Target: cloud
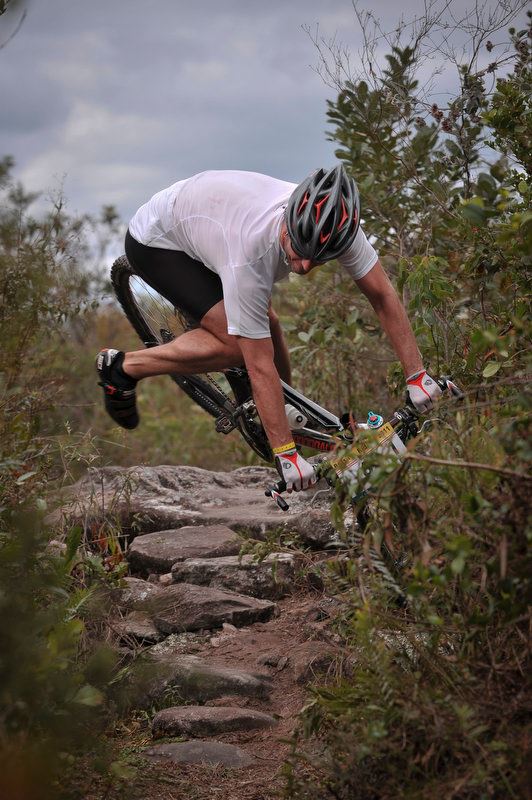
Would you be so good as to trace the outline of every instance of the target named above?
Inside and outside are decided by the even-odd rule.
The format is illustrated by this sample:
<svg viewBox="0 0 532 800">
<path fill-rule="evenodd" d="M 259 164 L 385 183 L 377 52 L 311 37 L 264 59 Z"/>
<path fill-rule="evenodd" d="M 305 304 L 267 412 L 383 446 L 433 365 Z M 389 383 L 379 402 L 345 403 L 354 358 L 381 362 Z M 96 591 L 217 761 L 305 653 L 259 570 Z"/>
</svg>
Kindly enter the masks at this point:
<svg viewBox="0 0 532 800">
<path fill-rule="evenodd" d="M 79 211 L 94 210 L 105 202 L 128 206 L 128 200 L 137 189 L 147 184 L 154 173 L 148 154 L 159 149 L 165 129 L 162 120 L 148 119 L 140 114 L 115 112 L 111 109 L 78 100 L 74 104 L 66 121 L 45 150 L 29 160 L 20 172 L 20 179 L 28 186 L 48 187 L 62 183 L 66 194 L 75 198 L 91 197 L 92 209 L 77 206 Z"/>
<path fill-rule="evenodd" d="M 303 25 L 344 43 L 356 64 L 362 41 L 350 0 L 268 0 L 224 0 L 178 3 L 173 0 L 136 0 L 77 2 L 70 0 L 50 0 L 46 3 L 30 3 L 23 27 L 0 53 L 0 92 L 4 122 L 0 134 L 0 154 L 13 154 L 28 189 L 38 190 L 65 175 L 65 190 L 72 206 L 82 211 L 94 211 L 103 202 L 115 202 L 126 220 L 152 193 L 178 179 L 208 168 L 238 168 L 256 170 L 291 180 L 301 180 L 313 167 L 334 162 L 334 145 L 326 140 L 326 100 L 336 96 L 313 69 L 320 58 Z M 399 13 L 391 0 L 374 0 L 372 7 L 392 28 Z M 404 0 L 401 10 L 406 15 L 424 10 L 422 0 Z M 458 10 L 467 0 L 453 0 Z"/>
</svg>

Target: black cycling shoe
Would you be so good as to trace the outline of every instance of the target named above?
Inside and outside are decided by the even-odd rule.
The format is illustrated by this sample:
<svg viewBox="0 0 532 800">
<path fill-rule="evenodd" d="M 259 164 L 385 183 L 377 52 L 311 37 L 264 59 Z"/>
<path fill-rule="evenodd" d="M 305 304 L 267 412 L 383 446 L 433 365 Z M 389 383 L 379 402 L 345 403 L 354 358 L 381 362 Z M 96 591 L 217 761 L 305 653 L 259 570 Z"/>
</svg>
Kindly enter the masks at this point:
<svg viewBox="0 0 532 800">
<path fill-rule="evenodd" d="M 99 384 L 104 390 L 105 407 L 108 413 L 115 422 L 122 427 L 128 429 L 135 429 L 140 421 L 136 406 L 136 380 L 131 378 L 124 373 L 122 367 L 124 352 L 113 349 L 103 349 L 98 354 L 96 360 L 96 369 L 100 378 Z"/>
</svg>

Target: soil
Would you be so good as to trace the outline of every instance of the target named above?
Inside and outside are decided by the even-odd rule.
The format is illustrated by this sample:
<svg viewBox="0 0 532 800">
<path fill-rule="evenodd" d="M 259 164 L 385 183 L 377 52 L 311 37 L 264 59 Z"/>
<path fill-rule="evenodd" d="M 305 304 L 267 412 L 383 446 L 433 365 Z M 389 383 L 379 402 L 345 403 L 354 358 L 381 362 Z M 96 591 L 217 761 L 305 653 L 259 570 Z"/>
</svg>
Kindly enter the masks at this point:
<svg viewBox="0 0 532 800">
<path fill-rule="evenodd" d="M 292 749 L 289 740 L 297 723 L 298 715 L 307 699 L 306 679 L 319 674 L 321 679 L 332 679 L 338 670 L 340 656 L 333 633 L 328 629 L 328 614 L 335 602 L 318 591 L 301 591 L 278 602 L 278 612 L 272 620 L 244 628 L 226 638 L 220 631 L 212 631 L 212 639 L 221 641 L 216 647 L 208 641 L 194 653 L 214 665 L 240 668 L 251 672 L 268 673 L 272 676 L 273 689 L 268 699 L 229 696 L 207 701 L 206 705 L 236 705 L 253 708 L 276 717 L 279 724 L 274 728 L 216 735 L 216 740 L 238 746 L 254 757 L 256 764 L 245 768 L 235 769 L 205 765 L 177 765 L 170 762 L 150 763 L 142 758 L 142 750 L 154 743 L 147 720 L 131 719 L 113 739 L 122 752 L 122 757 L 133 769 L 132 780 L 105 783 L 88 774 L 81 776 L 77 796 L 86 800 L 194 800 L 272 800 L 283 796 L 283 766 Z M 322 660 L 316 656 L 329 651 L 332 659 L 321 673 L 319 667 Z M 273 662 L 280 658 L 279 667 L 259 663 L 262 656 Z M 296 681 L 295 669 L 301 677 Z"/>
<path fill-rule="evenodd" d="M 272 676 L 272 690 L 268 698 L 228 696 L 207 701 L 206 705 L 247 707 L 274 716 L 279 722 L 274 727 L 215 735 L 211 739 L 239 747 L 255 759 L 251 767 L 235 768 L 207 765 L 186 765 L 148 761 L 143 750 L 159 743 L 184 740 L 151 738 L 151 714 L 138 713 L 109 736 L 109 749 L 124 774 L 111 780 L 94 774 L 94 769 L 81 770 L 76 763 L 76 787 L 69 791 L 67 800 L 207 800 L 272 800 L 283 796 L 285 762 L 291 752 L 290 738 L 298 724 L 298 715 L 308 698 L 307 683 L 317 674 L 321 683 L 335 678 L 343 666 L 338 644 L 329 623 L 337 610 L 336 600 L 325 595 L 317 572 L 294 580 L 293 593 L 276 601 L 276 611 L 271 619 L 234 630 L 232 626 L 191 635 L 184 649 L 212 665 Z M 254 538 L 285 536 L 283 530 L 305 547 L 297 550 L 306 563 L 335 557 L 328 503 L 322 491 L 310 498 L 290 498 L 290 513 L 285 515 L 264 496 L 264 487 L 271 479 L 273 471 L 262 468 L 243 468 L 227 475 L 190 467 L 136 468 L 136 483 L 121 507 L 122 487 L 127 475 L 119 468 L 107 468 L 89 476 L 71 488 L 76 502 L 65 515 L 74 515 L 84 525 L 93 518 L 100 521 L 107 508 L 113 507 L 126 528 L 136 518 L 136 535 L 194 525 L 225 524 Z M 149 576 L 159 583 L 171 576 Z M 146 575 L 139 568 L 137 578 Z"/>
</svg>

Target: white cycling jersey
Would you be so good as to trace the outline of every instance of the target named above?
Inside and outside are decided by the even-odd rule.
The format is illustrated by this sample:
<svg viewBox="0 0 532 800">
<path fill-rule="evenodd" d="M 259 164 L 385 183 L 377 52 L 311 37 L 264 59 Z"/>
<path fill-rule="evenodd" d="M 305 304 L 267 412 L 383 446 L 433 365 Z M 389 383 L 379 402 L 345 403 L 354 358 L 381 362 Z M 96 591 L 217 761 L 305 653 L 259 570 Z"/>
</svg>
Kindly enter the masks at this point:
<svg viewBox="0 0 532 800">
<path fill-rule="evenodd" d="M 156 194 L 136 212 L 129 225 L 130 235 L 143 245 L 184 252 L 219 275 L 222 283 L 229 334 L 259 339 L 269 337 L 268 308 L 274 283 L 287 277 L 290 271 L 282 257 L 279 237 L 284 211 L 289 197 L 297 185 L 253 172 L 237 171 L 206 171 L 176 183 Z M 355 281 L 361 278 L 377 263 L 378 255 L 360 228 L 353 244 L 338 260 Z"/>
</svg>

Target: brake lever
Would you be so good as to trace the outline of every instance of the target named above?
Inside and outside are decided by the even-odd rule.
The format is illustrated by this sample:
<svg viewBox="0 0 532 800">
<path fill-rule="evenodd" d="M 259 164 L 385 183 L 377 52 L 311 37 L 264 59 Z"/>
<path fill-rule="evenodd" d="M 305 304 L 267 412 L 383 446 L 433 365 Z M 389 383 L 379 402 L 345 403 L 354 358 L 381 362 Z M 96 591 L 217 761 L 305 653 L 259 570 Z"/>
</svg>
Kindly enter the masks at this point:
<svg viewBox="0 0 532 800">
<path fill-rule="evenodd" d="M 465 398 L 465 394 L 450 378 L 446 377 L 442 379 L 446 382 L 445 383 L 447 389 L 453 397 L 457 400 L 462 400 Z"/>
<path fill-rule="evenodd" d="M 289 509 L 289 505 L 281 495 L 281 493 L 286 491 L 287 487 L 286 482 L 282 479 L 265 490 L 265 496 L 270 497 L 275 500 L 278 506 L 281 510 L 286 511 Z M 316 473 L 317 481 L 324 477 L 325 477 L 322 471 L 323 465 L 327 461 L 314 464 L 314 468 Z"/>
<path fill-rule="evenodd" d="M 276 503 L 281 510 L 286 511 L 289 509 L 289 506 L 285 499 L 281 496 L 281 492 L 285 492 L 287 487 L 285 481 L 281 480 L 275 484 L 269 487 L 265 491 L 265 496 L 270 497 L 275 500 Z"/>
</svg>

